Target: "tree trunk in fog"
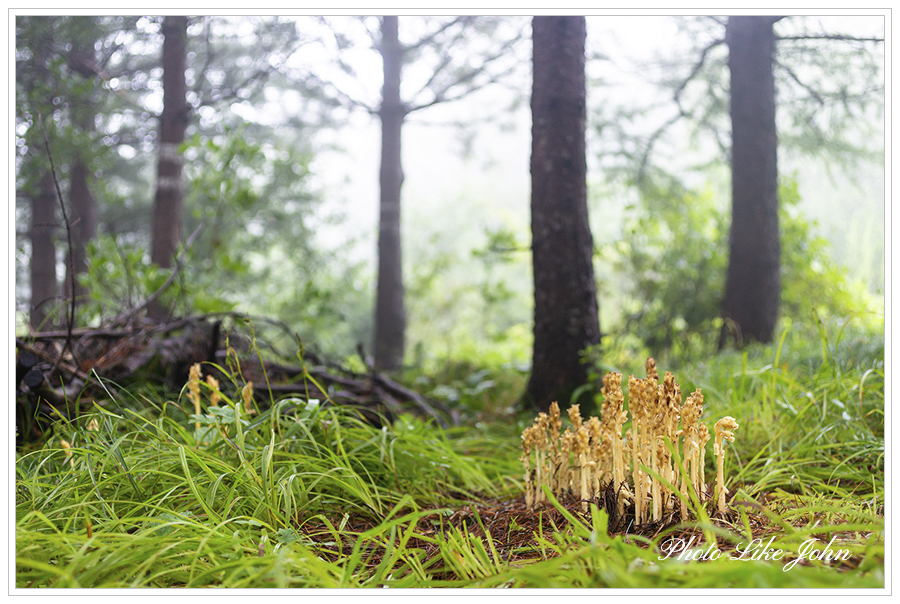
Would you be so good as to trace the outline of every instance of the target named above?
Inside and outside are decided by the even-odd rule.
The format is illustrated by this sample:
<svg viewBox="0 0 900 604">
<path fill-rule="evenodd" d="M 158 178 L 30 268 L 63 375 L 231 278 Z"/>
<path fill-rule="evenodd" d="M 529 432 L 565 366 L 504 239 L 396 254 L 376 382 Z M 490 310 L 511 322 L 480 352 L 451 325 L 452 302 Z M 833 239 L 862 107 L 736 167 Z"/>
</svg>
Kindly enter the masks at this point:
<svg viewBox="0 0 900 604">
<path fill-rule="evenodd" d="M 151 260 L 162 268 L 171 267 L 180 239 L 180 233 L 183 195 L 182 186 L 182 171 L 183 159 L 179 149 L 184 140 L 189 108 L 186 101 L 187 16 L 170 16 L 163 19 L 162 30 L 164 37 L 162 53 L 164 107 L 160 117 L 159 138 L 158 178 L 153 210 L 153 226 L 151 250 Z M 153 319 L 162 320 L 169 314 L 169 310 L 157 301 L 149 307 L 148 313 Z"/>
<path fill-rule="evenodd" d="M 524 399 L 543 411 L 556 399 L 565 407 L 576 389 L 588 382 L 588 372 L 581 353 L 588 347 L 600 343 L 597 297 L 592 263 L 593 243 L 588 221 L 586 190 L 585 130 L 586 122 L 585 59 L 585 21 L 583 17 L 534 17 L 533 22 L 533 88 L 531 106 L 533 119 L 531 168 L 532 182 L 531 215 L 535 303 L 533 368 Z M 580 400 L 591 405 L 591 396 L 587 393 Z"/>
<path fill-rule="evenodd" d="M 771 342 L 779 310 L 780 290 L 780 253 L 777 188 L 777 136 L 775 120 L 775 89 L 773 73 L 775 38 L 773 27 L 776 18 L 756 16 L 729 17 L 726 29 L 731 77 L 732 162 L 732 184 L 733 198 L 730 255 L 723 311 L 725 321 L 720 342 L 721 348 L 731 336 L 739 346 L 751 340 Z"/>
<path fill-rule="evenodd" d="M 90 189 L 89 149 L 77 149 L 70 170 L 70 190 L 69 194 L 72 211 L 70 218 L 71 223 L 72 246 L 66 264 L 67 275 L 63 285 L 66 298 L 73 296 L 71 273 L 74 267 L 74 277 L 76 302 L 88 293 L 78 281 L 78 275 L 87 271 L 86 254 L 86 247 L 96 234 L 96 203 Z M 75 45 L 70 56 L 71 61 L 77 65 L 86 66 L 79 72 L 83 77 L 93 79 L 97 75 L 86 67 L 94 65 L 94 40 L 89 40 L 83 43 Z M 87 98 L 80 99 L 76 106 L 72 108 L 75 124 L 84 134 L 94 131 L 94 107 L 90 93 Z"/>
<path fill-rule="evenodd" d="M 378 265 L 374 341 L 374 360 L 376 368 L 383 370 L 395 370 L 402 366 L 404 351 L 405 317 L 400 228 L 400 196 L 403 177 L 401 162 L 401 130 L 406 111 L 400 97 L 400 85 L 404 51 L 399 41 L 398 30 L 398 18 L 385 16 L 382 20 L 382 37 L 380 50 L 384 64 L 384 79 L 382 103 L 379 112 L 382 128 L 382 144 L 380 178 L 380 213 L 378 247 Z"/>
<path fill-rule="evenodd" d="M 29 324 L 35 329 L 45 329 L 53 323 L 55 318 L 50 314 L 56 307 L 55 301 L 58 294 L 56 268 L 56 251 L 54 236 L 58 226 L 56 218 L 56 207 L 57 203 L 54 185 L 49 168 L 39 181 L 39 189 L 32 198 L 30 236 L 31 248 L 30 271 L 31 298 Z M 45 323 L 49 316 L 49 322 Z"/>
<path fill-rule="evenodd" d="M 64 285 L 64 293 L 67 298 L 72 296 L 72 279 L 70 274 L 74 266 L 75 278 L 75 291 L 76 303 L 88 294 L 84 286 L 79 283 L 77 276 L 87 271 L 86 249 L 88 244 L 96 234 L 96 204 L 89 186 L 88 169 L 83 160 L 77 159 L 70 168 L 70 199 L 73 215 L 70 217 L 73 223 L 71 227 L 73 248 L 66 264 L 67 273 Z"/>
</svg>

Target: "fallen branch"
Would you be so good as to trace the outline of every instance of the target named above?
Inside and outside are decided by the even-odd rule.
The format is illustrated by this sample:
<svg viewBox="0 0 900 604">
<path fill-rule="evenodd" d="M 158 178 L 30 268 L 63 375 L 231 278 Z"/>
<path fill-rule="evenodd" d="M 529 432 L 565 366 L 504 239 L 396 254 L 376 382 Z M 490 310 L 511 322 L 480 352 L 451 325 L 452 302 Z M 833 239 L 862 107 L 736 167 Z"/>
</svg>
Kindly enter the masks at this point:
<svg viewBox="0 0 900 604">
<path fill-rule="evenodd" d="M 130 336 L 135 334 L 137 330 L 119 329 L 106 329 L 100 328 L 96 329 L 90 328 L 80 328 L 72 330 L 71 335 L 78 337 L 117 338 Z M 49 331 L 45 332 L 36 332 L 29 335 L 36 340 L 50 340 L 64 338 L 70 333 L 66 331 Z"/>
<path fill-rule="evenodd" d="M 78 368 L 59 358 L 61 330 L 37 334 L 34 341 L 17 341 L 17 384 L 24 384 L 17 389 L 17 430 L 24 440 L 45 439 L 45 434 L 56 418 L 44 405 L 48 401 L 58 409 L 63 398 L 73 402 L 72 394 L 83 396 L 82 404 L 94 398 L 107 398 L 111 381 L 124 387 L 151 382 L 177 392 L 189 380 L 190 367 L 200 362 L 204 373 L 217 378 L 223 387 L 240 389 L 252 381 L 257 402 L 266 406 L 285 396 L 319 399 L 328 404 L 350 407 L 359 412 L 364 421 L 380 426 L 407 412 L 430 419 L 442 427 L 458 423 L 458 414 L 440 401 L 432 400 L 370 368 L 360 374 L 310 352 L 302 353 L 302 363 L 295 364 L 290 355 L 269 356 L 267 337 L 250 330 L 245 317 L 236 313 L 216 313 L 209 315 L 187 317 L 161 324 L 137 324 L 132 328 L 73 329 L 72 344 L 79 352 L 81 362 Z M 288 327 L 279 321 L 256 317 L 253 322 L 279 337 Z M 228 347 L 219 338 L 220 328 L 229 331 Z M 225 328 L 217 317 L 232 316 Z M 55 372 L 48 370 L 55 363 L 59 363 Z"/>
<path fill-rule="evenodd" d="M 375 373 L 372 377 L 376 382 L 395 394 L 413 401 L 422 409 L 434 418 L 443 427 L 447 427 L 447 422 L 437 412 L 432 405 L 427 402 L 420 394 L 394 381 L 385 375 L 380 373 Z M 452 417 L 451 418 L 455 424 L 457 419 L 450 409 L 445 408 L 443 411 Z"/>
<path fill-rule="evenodd" d="M 40 372 L 46 377 L 51 375 L 58 370 L 68 374 L 70 382 L 74 380 L 81 382 L 81 386 L 77 388 L 80 392 L 87 385 L 91 385 L 108 391 L 111 395 L 116 396 L 116 391 L 107 384 L 101 384 L 99 380 L 91 375 L 80 370 L 76 367 L 62 361 L 62 354 L 55 356 L 31 346 L 16 338 L 16 348 L 22 352 L 35 357 L 47 363 L 52 363 L 53 367 L 49 370 Z M 27 364 L 30 371 L 38 364 L 30 360 Z M 60 377 L 60 385 L 65 387 L 65 380 Z"/>
</svg>

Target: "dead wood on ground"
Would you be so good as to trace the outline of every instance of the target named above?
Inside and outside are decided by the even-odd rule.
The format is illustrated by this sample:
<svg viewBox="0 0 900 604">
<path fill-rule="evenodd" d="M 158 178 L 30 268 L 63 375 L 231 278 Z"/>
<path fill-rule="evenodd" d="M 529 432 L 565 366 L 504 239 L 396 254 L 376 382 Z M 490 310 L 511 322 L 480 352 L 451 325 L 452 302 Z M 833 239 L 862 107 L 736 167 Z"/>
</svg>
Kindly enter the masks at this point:
<svg viewBox="0 0 900 604">
<path fill-rule="evenodd" d="M 238 390 L 251 380 L 257 404 L 264 408 L 288 396 L 319 400 L 324 404 L 352 406 L 370 423 L 390 421 L 401 413 L 411 413 L 432 419 L 443 426 L 458 422 L 455 412 L 437 401 L 431 400 L 370 367 L 366 372 L 353 371 L 304 347 L 301 353 L 287 354 L 285 345 L 295 337 L 288 326 L 276 320 L 255 318 L 251 322 L 234 312 L 183 318 L 160 324 L 144 320 L 130 320 L 127 324 L 38 333 L 16 340 L 17 445 L 40 440 L 54 419 L 71 419 L 96 404 L 105 405 L 117 397 L 117 388 L 149 384 L 164 388 L 170 398 L 178 397 L 192 365 L 201 362 L 203 374 L 216 376 L 224 393 L 239 401 Z M 68 337 L 71 345 L 63 346 Z"/>
</svg>

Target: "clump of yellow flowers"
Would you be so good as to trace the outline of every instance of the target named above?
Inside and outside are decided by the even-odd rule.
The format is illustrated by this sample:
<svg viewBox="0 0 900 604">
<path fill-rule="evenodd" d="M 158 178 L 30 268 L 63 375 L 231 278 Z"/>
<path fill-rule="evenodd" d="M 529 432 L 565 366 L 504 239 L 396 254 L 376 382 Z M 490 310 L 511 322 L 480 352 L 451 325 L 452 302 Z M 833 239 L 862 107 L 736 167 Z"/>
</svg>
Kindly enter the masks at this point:
<svg viewBox="0 0 900 604">
<path fill-rule="evenodd" d="M 621 373 L 610 373 L 603 378 L 601 418 L 592 417 L 585 421 L 581 416 L 579 406 L 574 404 L 567 412 L 572 425 L 563 432 L 559 404 L 552 403 L 548 413 L 540 413 L 532 426 L 526 428 L 522 435 L 526 485 L 525 500 L 529 508 L 546 499 L 542 488 L 545 484 L 556 495 L 568 494 L 579 498 L 585 511 L 589 502 L 611 484 L 619 517 L 633 502 L 636 525 L 659 521 L 679 508 L 681 519 L 687 519 L 692 489 L 702 504 L 713 498 L 722 513 L 727 509 L 724 473 L 724 440 L 734 441 L 734 431 L 738 426 L 733 417 L 724 417 L 715 424 L 714 452 L 717 457 L 717 476 L 714 496 L 707 495 L 704 471 L 706 445 L 711 437 L 710 430 L 699 422 L 703 407 L 703 396 L 699 388 L 682 403 L 681 389 L 670 372 L 666 372 L 661 384 L 652 358 L 646 362 L 647 378 L 637 379 L 632 375 L 628 380 L 629 408 L 625 411 Z M 632 422 L 631 429 L 622 433 L 630 411 Z M 684 497 L 678 498 L 671 489 L 677 489 Z"/>
</svg>

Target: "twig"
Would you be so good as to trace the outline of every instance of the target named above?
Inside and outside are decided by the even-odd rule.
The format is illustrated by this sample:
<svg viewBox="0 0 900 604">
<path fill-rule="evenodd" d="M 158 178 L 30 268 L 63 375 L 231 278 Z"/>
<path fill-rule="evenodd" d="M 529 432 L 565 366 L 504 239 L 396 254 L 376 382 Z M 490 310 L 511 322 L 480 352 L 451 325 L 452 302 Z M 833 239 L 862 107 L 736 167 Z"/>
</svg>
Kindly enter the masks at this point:
<svg viewBox="0 0 900 604">
<path fill-rule="evenodd" d="M 115 338 L 134 336 L 137 331 L 125 329 L 103 329 L 81 328 L 72 330 L 72 336 L 84 337 L 84 336 L 100 338 Z M 32 333 L 29 337 L 35 340 L 49 340 L 65 338 L 68 332 L 64 331 L 48 331 L 46 332 L 38 332 Z"/>
<path fill-rule="evenodd" d="M 454 19 L 454 20 L 447 22 L 441 26 L 432 33 L 422 38 L 410 45 L 406 46 L 406 50 L 415 50 L 434 43 L 435 39 L 442 33 L 459 23 L 465 28 L 476 18 L 473 16 L 462 16 Z"/>
<path fill-rule="evenodd" d="M 808 92 L 810 96 L 814 99 L 821 105 L 825 106 L 825 101 L 817 91 L 810 86 L 804 83 L 794 71 L 788 66 L 780 62 L 776 62 L 778 66 L 785 70 L 785 71 L 790 77 L 793 80 L 802 88 Z"/>
<path fill-rule="evenodd" d="M 57 176 L 49 143 L 43 123 L 42 113 L 38 111 L 37 116 L 48 156 L 52 176 L 62 212 L 67 236 L 70 264 L 70 282 L 72 295 L 70 300 L 69 313 L 67 320 L 67 335 L 62 350 L 53 367 L 51 373 L 58 368 L 66 349 L 70 347 L 72 331 L 74 326 L 75 304 L 75 281 L 74 252 L 71 234 L 71 229 Z M 74 350 L 70 350 L 74 364 L 78 365 Z"/>
<path fill-rule="evenodd" d="M 655 131 L 647 140 L 644 151 L 641 158 L 637 173 L 636 180 L 638 184 L 642 184 L 645 178 L 651 154 L 658 139 L 661 138 L 668 129 L 679 120 L 687 116 L 686 112 L 682 111 L 678 102 L 679 109 L 678 113 L 668 120 Z"/>
<path fill-rule="evenodd" d="M 494 74 L 487 73 L 487 67 L 508 55 L 510 50 L 522 39 L 521 31 L 519 35 L 505 42 L 498 52 L 482 59 L 480 68 L 471 70 L 454 79 L 436 91 L 432 91 L 433 97 L 430 101 L 419 104 L 410 103 L 406 113 L 411 113 L 438 104 L 455 101 L 473 94 L 486 87 L 501 81 L 518 68 L 518 64 L 514 63 L 506 69 Z M 439 71 L 444 69 L 449 63 L 443 62 L 426 84 L 412 96 L 414 100 L 431 87 Z M 487 74 L 487 81 L 475 83 L 475 79 L 482 74 Z M 466 86 L 461 92 L 450 95 L 450 91 L 459 86 Z"/>
<path fill-rule="evenodd" d="M 853 42 L 869 42 L 884 43 L 884 38 L 873 37 L 871 38 L 858 37 L 843 35 L 801 35 L 799 36 L 784 36 L 776 37 L 776 41 L 791 41 L 814 40 L 852 41 Z"/>
<path fill-rule="evenodd" d="M 299 37 L 292 36 L 285 44 L 294 44 L 293 48 L 289 48 L 287 54 L 276 64 L 270 64 L 264 67 L 256 69 L 253 73 L 246 77 L 243 81 L 225 89 L 216 96 L 199 102 L 198 107 L 208 106 L 239 98 L 242 92 L 248 89 L 252 84 L 263 83 L 274 73 L 278 72 L 299 49 L 304 44 Z M 209 33 L 207 30 L 207 52 L 212 53 L 209 37 Z M 201 95 L 200 81 L 195 91 L 200 99 Z M 204 68 L 204 72 L 211 62 L 212 57 L 208 54 L 207 62 Z"/>
<path fill-rule="evenodd" d="M 162 286 L 152 294 L 139 306 L 113 320 L 112 324 L 114 325 L 123 323 L 142 310 L 143 310 L 158 299 L 173 282 L 183 267 L 187 252 L 201 232 L 204 228 L 204 224 L 200 224 L 186 241 L 184 246 L 179 255 L 172 273 Z"/>
<path fill-rule="evenodd" d="M 690 117 L 689 112 L 684 109 L 681 99 L 686 87 L 695 79 L 705 66 L 709 55 L 712 50 L 725 43 L 725 39 L 715 39 L 703 48 L 698 59 L 687 76 L 674 90 L 673 99 L 679 112 L 657 129 L 649 138 L 641 158 L 637 173 L 637 183 L 643 183 L 651 155 L 658 139 L 673 125 L 682 118 Z"/>
<path fill-rule="evenodd" d="M 447 427 L 447 422 L 435 409 L 433 405 L 441 406 L 444 412 L 450 415 L 454 424 L 458 423 L 457 419 L 450 409 L 442 405 L 438 405 L 434 401 L 430 404 L 420 395 L 416 392 L 392 380 L 384 374 L 376 373 L 371 376 L 373 382 L 394 393 L 407 398 L 411 400 L 417 404 L 421 410 L 432 416 L 443 427 Z"/>
<path fill-rule="evenodd" d="M 725 43 L 725 39 L 716 39 L 702 49 L 700 56 L 698 60 L 693 67 L 690 73 L 681 83 L 674 92 L 674 98 L 677 104 L 681 107 L 681 96 L 688 84 L 698 75 L 705 65 L 709 53 L 715 48 Z"/>
</svg>

